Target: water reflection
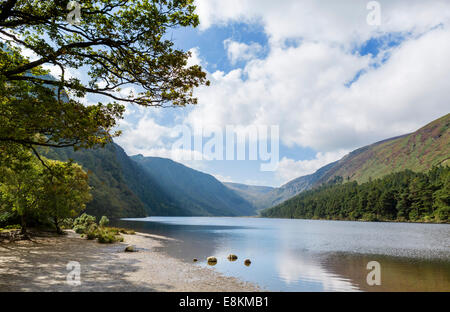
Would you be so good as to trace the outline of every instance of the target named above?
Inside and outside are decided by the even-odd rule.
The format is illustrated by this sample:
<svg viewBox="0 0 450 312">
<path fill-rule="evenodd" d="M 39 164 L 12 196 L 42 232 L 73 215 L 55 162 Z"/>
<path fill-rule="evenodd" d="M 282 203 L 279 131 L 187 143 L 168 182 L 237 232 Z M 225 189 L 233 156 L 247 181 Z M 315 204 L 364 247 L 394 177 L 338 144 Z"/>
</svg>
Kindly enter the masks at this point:
<svg viewBox="0 0 450 312">
<path fill-rule="evenodd" d="M 404 291 L 450 291 L 450 252 L 449 248 L 450 234 L 450 225 L 438 225 L 401 224 L 292 220 L 241 218 L 187 218 L 154 217 L 146 219 L 120 221 L 117 225 L 133 228 L 138 231 L 167 236 L 176 240 L 164 241 L 163 251 L 170 255 L 191 263 L 194 258 L 200 260 L 194 265 L 201 265 L 244 280 L 256 283 L 268 290 L 279 291 Z M 367 263 L 373 260 L 380 262 L 382 270 L 382 286 L 367 286 L 366 279 L 368 271 L 366 267 Z M 211 256 L 217 257 L 217 261 L 212 268 L 205 259 Z M 234 254 L 239 258 L 235 261 L 228 261 L 229 254 Z M 251 259 L 251 265 L 245 265 L 245 259 Z"/>
<path fill-rule="evenodd" d="M 276 258 L 276 266 L 280 279 L 284 281 L 287 285 L 294 285 L 306 282 L 315 283 L 321 285 L 321 290 L 326 291 L 356 291 L 360 288 L 353 284 L 351 280 L 344 278 L 340 275 L 331 273 L 322 264 L 321 266 L 319 257 L 308 256 L 301 253 L 292 253 L 288 251 Z"/>
</svg>

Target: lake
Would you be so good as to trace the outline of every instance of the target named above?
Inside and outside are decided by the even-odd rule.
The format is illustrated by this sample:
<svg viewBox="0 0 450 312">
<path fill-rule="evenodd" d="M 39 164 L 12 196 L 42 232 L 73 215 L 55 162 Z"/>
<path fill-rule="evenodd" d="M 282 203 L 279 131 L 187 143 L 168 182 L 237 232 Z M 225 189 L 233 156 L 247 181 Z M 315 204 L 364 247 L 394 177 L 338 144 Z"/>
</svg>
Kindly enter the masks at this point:
<svg viewBox="0 0 450 312">
<path fill-rule="evenodd" d="M 450 225 L 438 224 L 382 223 L 278 219 L 253 218 L 203 217 L 151 217 L 139 219 L 125 219 L 115 222 L 115 225 L 134 229 L 137 231 L 166 236 L 176 240 L 165 241 L 163 250 L 169 255 L 191 263 L 193 258 L 200 260 L 193 265 L 204 266 L 230 276 L 258 284 L 263 290 L 274 291 L 450 291 Z M 372 270 L 366 269 L 369 261 L 377 261 L 380 265 L 381 285 L 369 286 L 366 280 L 367 274 Z M 210 255 L 218 258 L 217 265 L 209 266 L 205 260 Z M 233 262 L 226 260 L 230 253 L 237 254 L 238 260 Z M 252 262 L 250 266 L 243 265 L 247 257 Z"/>
</svg>

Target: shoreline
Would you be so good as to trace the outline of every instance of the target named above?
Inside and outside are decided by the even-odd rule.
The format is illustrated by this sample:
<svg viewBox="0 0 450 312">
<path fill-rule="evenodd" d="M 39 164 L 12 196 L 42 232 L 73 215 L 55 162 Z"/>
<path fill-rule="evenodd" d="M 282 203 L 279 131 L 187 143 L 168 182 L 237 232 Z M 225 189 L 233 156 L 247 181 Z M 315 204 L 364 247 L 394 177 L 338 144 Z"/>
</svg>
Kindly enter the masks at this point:
<svg viewBox="0 0 450 312">
<path fill-rule="evenodd" d="M 226 276 L 211 269 L 203 267 L 193 263 L 187 263 L 171 257 L 164 253 L 162 241 L 172 239 L 167 237 L 137 232 L 133 235 L 122 234 L 125 242 L 112 244 L 99 244 L 99 242 L 82 239 L 70 229 L 65 236 L 45 235 L 34 237 L 32 241 L 17 241 L 13 243 L 0 243 L 0 292 L 17 291 L 44 291 L 57 292 L 98 291 L 159 292 L 251 292 L 260 290 L 258 286 L 235 278 Z M 81 285 L 76 286 L 67 283 L 67 275 L 74 269 L 66 266 L 72 261 L 78 262 L 80 266 L 80 279 Z M 135 245 L 137 252 L 124 252 L 126 245 Z"/>
</svg>

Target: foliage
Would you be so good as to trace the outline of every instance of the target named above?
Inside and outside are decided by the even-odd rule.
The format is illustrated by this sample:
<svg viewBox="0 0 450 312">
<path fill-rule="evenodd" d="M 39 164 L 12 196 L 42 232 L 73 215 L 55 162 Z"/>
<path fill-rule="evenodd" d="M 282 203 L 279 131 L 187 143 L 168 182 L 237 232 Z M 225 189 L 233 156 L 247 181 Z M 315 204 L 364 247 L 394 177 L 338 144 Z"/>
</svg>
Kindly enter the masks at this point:
<svg viewBox="0 0 450 312">
<path fill-rule="evenodd" d="M 99 225 L 102 227 L 104 227 L 108 225 L 109 224 L 109 220 L 106 216 L 102 216 L 101 220 L 99 221 Z"/>
<path fill-rule="evenodd" d="M 73 224 L 73 228 L 76 233 L 81 234 L 86 232 L 86 231 L 91 225 L 96 224 L 96 218 L 93 216 L 84 213 L 74 220 Z"/>
<path fill-rule="evenodd" d="M 433 167 L 428 173 L 418 173 L 408 170 L 388 175 L 380 179 L 373 180 L 359 185 L 355 182 L 343 183 L 339 180 L 334 183 L 328 183 L 309 191 L 304 192 L 277 206 L 263 211 L 261 215 L 267 217 L 307 218 L 349 220 L 384 221 L 440 222 L 449 223 L 450 199 L 450 167 L 441 167 Z"/>
<path fill-rule="evenodd" d="M 22 231 L 26 232 L 28 220 L 45 222 L 50 219 L 61 234 L 60 222 L 65 218 L 77 215 L 84 209 L 86 202 L 90 200 L 90 190 L 87 181 L 87 175 L 80 166 L 72 163 L 49 160 L 41 158 L 42 163 L 35 158 L 23 147 L 18 147 L 15 154 L 21 157 L 11 157 L 0 163 L 0 205 L 1 211 L 5 211 L 7 216 L 16 215 L 20 217 Z"/>
<path fill-rule="evenodd" d="M 7 230 L 12 229 L 21 229 L 21 225 L 17 224 L 12 224 L 14 225 L 8 225 L 3 228 Z"/>
<path fill-rule="evenodd" d="M 4 166 L 0 161 L 0 205 L 2 209 L 18 215 L 21 220 L 22 231 L 26 233 L 26 228 L 27 218 L 38 218 L 40 211 L 39 200 L 41 195 L 40 180 L 42 169 L 36 161 L 29 155 L 25 152 L 21 151 L 21 155 L 20 159 L 12 159 L 8 160 L 8 166 Z"/>
<path fill-rule="evenodd" d="M 133 230 L 122 228 L 110 227 L 106 228 L 111 232 L 115 234 L 115 235 L 122 234 L 134 235 L 135 233 L 135 231 Z"/>
<path fill-rule="evenodd" d="M 101 243 L 108 243 L 123 242 L 123 237 L 122 237 L 119 235 L 117 235 L 110 231 L 102 229 L 99 229 L 99 230 L 96 237 L 98 242 Z"/>
<path fill-rule="evenodd" d="M 62 220 L 61 224 L 61 228 L 64 229 L 72 229 L 73 227 L 74 219 L 72 218 L 66 218 Z"/>
<path fill-rule="evenodd" d="M 179 27 L 196 27 L 199 23 L 191 0 L 81 0 L 77 1 L 81 6 L 81 22 L 77 25 L 71 25 L 66 20 L 70 11 L 66 7 L 68 1 L 6 0 L 0 4 L 0 32 L 3 38 L 7 38 L 0 50 L 0 142 L 15 143 L 36 151 L 33 146 L 50 146 L 57 147 L 72 146 L 76 148 L 103 145 L 111 141 L 112 137 L 121 134 L 113 130 L 117 119 L 122 117 L 124 107 L 117 102 L 131 103 L 146 106 L 158 106 L 195 104 L 197 100 L 193 96 L 193 88 L 206 83 L 206 75 L 198 65 L 186 66 L 190 53 L 175 49 L 166 35 L 168 30 Z M 82 100 L 87 94 L 103 96 L 112 103 L 91 105 L 84 105 Z M 68 74 L 82 68 L 89 74 L 85 81 Z M 45 68 L 53 67 L 59 70 L 58 77 L 51 77 Z M 121 92 L 121 88 L 128 88 L 136 86 L 136 92 Z M 23 55 L 25 49 L 33 54 L 33 60 Z"/>
<path fill-rule="evenodd" d="M 47 162 L 48 169 L 43 171 L 40 182 L 39 206 L 45 207 L 45 214 L 49 216 L 59 233 L 61 233 L 60 224 L 64 218 L 73 217 L 77 215 L 85 209 L 87 202 L 91 200 L 90 188 L 87 181 L 88 177 L 79 165 L 71 162 L 64 162 L 49 160 Z"/>
</svg>

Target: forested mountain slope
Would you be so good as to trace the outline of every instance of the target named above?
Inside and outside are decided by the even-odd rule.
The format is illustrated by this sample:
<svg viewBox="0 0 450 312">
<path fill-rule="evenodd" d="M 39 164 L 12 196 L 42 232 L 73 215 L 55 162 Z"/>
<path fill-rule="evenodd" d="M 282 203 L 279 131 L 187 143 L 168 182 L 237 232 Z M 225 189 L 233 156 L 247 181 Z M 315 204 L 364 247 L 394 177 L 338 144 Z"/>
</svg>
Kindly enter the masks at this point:
<svg viewBox="0 0 450 312">
<path fill-rule="evenodd" d="M 450 155 L 450 113 L 423 127 L 413 133 L 381 141 L 358 149 L 350 153 L 338 161 L 322 167 L 313 174 L 297 178 L 263 196 L 256 204 L 259 209 L 274 206 L 304 191 L 333 180 L 337 176 L 342 178 L 346 181 L 355 181 L 363 183 L 373 179 L 380 178 L 388 174 L 408 169 L 417 172 L 426 172 L 434 166 L 449 163 Z"/>
<path fill-rule="evenodd" d="M 181 164 L 168 159 L 155 157 L 144 157 L 140 155 L 130 157 L 145 168 L 148 174 L 158 181 L 159 185 L 169 194 L 183 211 L 185 215 L 205 215 L 228 216 L 247 216 L 254 215 L 255 211 L 252 205 L 246 200 L 233 191 L 228 188 L 212 176 L 187 167 Z"/>
</svg>

